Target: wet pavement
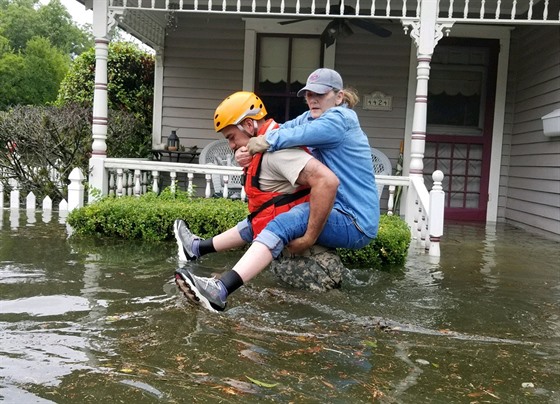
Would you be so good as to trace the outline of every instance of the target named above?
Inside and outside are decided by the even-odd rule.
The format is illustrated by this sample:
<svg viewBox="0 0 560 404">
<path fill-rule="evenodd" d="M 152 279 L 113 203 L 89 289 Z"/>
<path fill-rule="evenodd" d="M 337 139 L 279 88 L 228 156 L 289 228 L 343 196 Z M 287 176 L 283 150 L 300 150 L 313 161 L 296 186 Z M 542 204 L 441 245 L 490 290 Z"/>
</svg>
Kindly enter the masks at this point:
<svg viewBox="0 0 560 404">
<path fill-rule="evenodd" d="M 268 270 L 230 297 L 227 311 L 217 315 L 189 305 L 177 292 L 171 280 L 177 263 L 175 242 L 151 244 L 123 240 L 71 239 L 63 217 L 4 210 L 0 220 L 0 400 L 9 403 L 91 403 L 95 402 L 180 403 L 268 403 L 560 403 L 560 244 L 506 225 L 490 226 L 447 224 L 441 247 L 442 257 L 437 261 L 412 247 L 405 267 L 390 271 L 350 270 L 341 289 L 319 294 L 290 288 Z M 231 252 L 220 255 L 215 254 L 190 265 L 198 274 L 219 273 L 231 267 L 241 253 Z"/>
</svg>

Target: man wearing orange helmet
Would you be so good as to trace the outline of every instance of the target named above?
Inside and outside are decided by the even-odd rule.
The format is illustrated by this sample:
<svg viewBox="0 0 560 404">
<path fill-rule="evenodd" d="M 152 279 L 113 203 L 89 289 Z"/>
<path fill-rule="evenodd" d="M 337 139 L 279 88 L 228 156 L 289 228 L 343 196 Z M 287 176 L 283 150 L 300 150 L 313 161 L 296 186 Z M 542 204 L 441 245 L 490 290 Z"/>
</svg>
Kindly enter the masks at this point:
<svg viewBox="0 0 560 404">
<path fill-rule="evenodd" d="M 248 197 L 249 217 L 225 232 L 205 240 L 191 233 L 184 221 L 177 219 L 174 224 L 174 231 L 179 249 L 179 256 L 182 261 L 190 261 L 208 253 L 228 250 L 242 247 L 257 237 L 271 219 L 301 203 L 309 203 L 310 214 L 307 225 L 306 236 L 313 240 L 317 239 L 332 209 L 338 185 L 338 179 L 331 171 L 302 148 L 284 149 L 277 153 L 258 153 L 245 171 L 246 178 L 244 186 Z M 246 146 L 252 137 L 264 135 L 279 126 L 271 119 L 265 120 L 267 112 L 261 99 L 253 93 L 241 91 L 230 95 L 217 108 L 214 117 L 214 129 L 227 139 L 232 150 Z M 191 295 L 191 276 L 186 270 L 177 270 L 176 275 L 176 284 L 187 295 Z M 220 280 L 228 290 L 233 291 L 244 283 L 236 272 L 228 271 Z M 204 302 L 207 307 L 212 309 L 212 304 Z"/>
</svg>

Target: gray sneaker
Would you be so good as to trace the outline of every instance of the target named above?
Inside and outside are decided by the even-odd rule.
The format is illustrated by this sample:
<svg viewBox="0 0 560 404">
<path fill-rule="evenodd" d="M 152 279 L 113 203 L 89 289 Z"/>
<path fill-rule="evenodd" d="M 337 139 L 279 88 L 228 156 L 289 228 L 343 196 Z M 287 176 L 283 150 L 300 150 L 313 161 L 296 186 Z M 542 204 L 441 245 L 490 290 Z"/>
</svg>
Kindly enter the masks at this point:
<svg viewBox="0 0 560 404">
<path fill-rule="evenodd" d="M 215 277 L 211 278 L 195 276 L 189 270 L 181 269 L 175 270 L 175 281 L 180 290 L 185 294 L 185 296 L 192 300 L 192 296 L 207 309 L 214 312 L 224 311 L 227 301 L 221 298 L 221 296 L 225 291 L 223 287 Z"/>
<path fill-rule="evenodd" d="M 178 253 L 180 261 L 192 261 L 197 259 L 197 256 L 193 253 L 192 249 L 193 241 L 201 238 L 197 236 L 192 234 L 183 220 L 177 219 L 174 223 L 174 232 L 178 247 Z"/>
</svg>

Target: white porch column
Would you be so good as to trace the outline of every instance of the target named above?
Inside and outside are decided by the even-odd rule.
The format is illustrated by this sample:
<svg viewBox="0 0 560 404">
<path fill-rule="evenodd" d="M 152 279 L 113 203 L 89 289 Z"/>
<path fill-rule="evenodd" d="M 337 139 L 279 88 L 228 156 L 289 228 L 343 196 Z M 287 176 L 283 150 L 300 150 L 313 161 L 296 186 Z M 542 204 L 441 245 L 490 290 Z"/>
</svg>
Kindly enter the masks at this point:
<svg viewBox="0 0 560 404">
<path fill-rule="evenodd" d="M 93 103 L 93 116 L 92 135 L 93 139 L 92 148 L 92 156 L 89 164 L 90 168 L 88 202 L 91 203 L 96 199 L 94 190 L 106 192 L 108 183 L 107 175 L 104 169 L 104 160 L 106 156 L 107 145 L 106 144 L 108 119 L 107 75 L 108 44 L 109 46 L 108 33 L 108 0 L 97 0 L 93 2 L 93 30 L 95 41 L 95 53 L 96 57 L 95 72 L 95 83 Z"/>
<path fill-rule="evenodd" d="M 425 149 L 425 144 L 427 120 L 428 85 L 430 74 L 430 63 L 436 44 L 443 35 L 443 28 L 448 33 L 453 23 L 437 24 L 438 0 L 422 0 L 419 18 L 404 19 L 402 21 L 406 33 L 411 28 L 410 34 L 417 47 L 417 83 L 413 116 L 410 147 L 410 155 L 409 176 L 420 178 L 423 182 L 423 161 Z M 415 204 L 407 202 L 406 218 L 407 222 L 415 215 L 411 210 Z"/>
<path fill-rule="evenodd" d="M 163 46 L 155 48 L 155 50 L 154 84 L 153 105 L 152 139 L 152 148 L 155 149 L 158 144 L 163 143 L 162 134 L 162 116 L 163 94 Z"/>
</svg>

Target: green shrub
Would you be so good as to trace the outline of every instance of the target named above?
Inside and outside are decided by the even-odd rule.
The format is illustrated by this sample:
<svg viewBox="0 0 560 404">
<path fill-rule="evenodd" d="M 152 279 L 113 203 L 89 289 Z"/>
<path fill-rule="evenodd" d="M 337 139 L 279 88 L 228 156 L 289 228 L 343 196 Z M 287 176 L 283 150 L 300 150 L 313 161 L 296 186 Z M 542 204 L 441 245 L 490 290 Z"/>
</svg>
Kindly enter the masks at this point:
<svg viewBox="0 0 560 404">
<path fill-rule="evenodd" d="M 106 197 L 98 202 L 72 211 L 69 215 L 67 221 L 73 229 L 75 235 L 93 235 L 157 241 L 161 241 L 173 238 L 173 223 L 176 218 L 181 218 L 187 222 L 194 233 L 204 238 L 216 235 L 234 226 L 248 214 L 247 206 L 244 202 L 225 199 L 215 199 L 189 198 L 187 194 L 182 192 L 177 192 L 175 196 L 166 190 L 159 196 L 153 193 L 149 193 L 140 197 L 127 196 L 118 198 L 112 197 Z"/>
<path fill-rule="evenodd" d="M 88 236 L 93 235 L 152 241 L 161 241 L 173 239 L 173 223 L 176 218 L 181 218 L 187 222 L 192 232 L 204 238 L 216 235 L 234 226 L 249 213 L 245 202 L 220 198 L 213 199 L 191 198 L 187 193 L 180 191 L 172 194 L 167 188 L 159 196 L 153 193 L 149 193 L 140 197 L 127 196 L 119 198 L 107 197 L 98 202 L 72 211 L 69 215 L 67 221 L 74 230 L 73 236 Z M 403 264 L 406 259 L 411 238 L 409 227 L 400 217 L 381 215 L 377 238 L 367 246 L 359 250 L 343 249 L 337 250 L 344 264 L 351 267 L 384 268 Z"/>
<path fill-rule="evenodd" d="M 411 233 L 409 227 L 404 220 L 397 216 L 393 216 L 381 215 L 377 237 L 367 246 L 361 249 L 356 250 L 350 249 L 336 249 L 343 262 L 346 266 L 375 268 L 380 269 L 404 264 L 408 253 L 408 249 L 411 241 Z"/>
</svg>

